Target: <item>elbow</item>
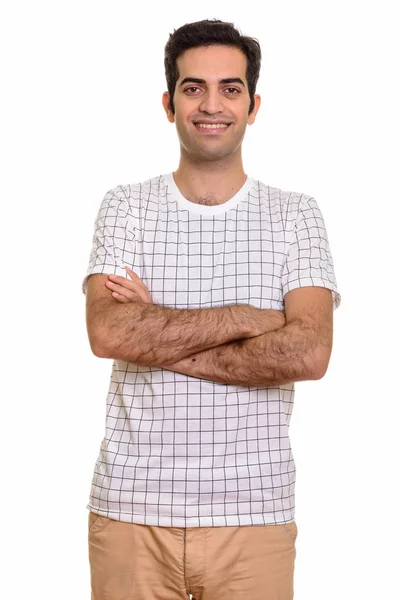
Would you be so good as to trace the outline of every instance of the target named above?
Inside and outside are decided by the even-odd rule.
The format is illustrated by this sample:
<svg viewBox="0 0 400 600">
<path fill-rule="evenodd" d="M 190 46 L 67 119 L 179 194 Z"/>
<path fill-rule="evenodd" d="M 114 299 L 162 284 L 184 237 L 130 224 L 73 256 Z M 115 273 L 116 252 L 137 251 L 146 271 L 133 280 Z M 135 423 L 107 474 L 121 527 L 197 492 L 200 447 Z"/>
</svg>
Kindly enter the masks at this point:
<svg viewBox="0 0 400 600">
<path fill-rule="evenodd" d="M 124 345 L 122 340 L 118 342 L 111 336 L 106 327 L 92 331 L 88 330 L 88 334 L 90 346 L 93 353 L 96 357 L 106 359 L 114 359 L 129 362 L 133 362 L 137 364 L 143 364 L 148 365 L 149 363 L 145 361 L 141 362 L 140 357 L 137 352 L 134 353 L 131 347 L 128 348 Z"/>
<path fill-rule="evenodd" d="M 314 369 L 311 373 L 310 379 L 314 380 L 318 380 L 322 379 L 325 375 L 327 370 L 327 364 L 326 367 L 319 365 L 317 367 L 316 365 Z"/>
<path fill-rule="evenodd" d="M 95 343 L 91 343 L 90 345 L 93 353 L 96 357 L 101 358 L 112 358 L 109 353 L 103 345 Z"/>
<path fill-rule="evenodd" d="M 89 342 L 91 350 L 96 357 L 103 358 L 112 358 L 111 354 L 111 350 L 108 346 L 106 342 L 108 338 L 107 332 L 103 332 L 98 329 L 88 328 L 88 334 Z"/>
<path fill-rule="evenodd" d="M 330 355 L 330 350 L 328 353 L 326 349 L 321 349 L 315 353 L 312 360 L 310 361 L 309 368 L 310 379 L 314 380 L 318 380 L 322 379 L 325 375 L 327 371 L 329 363 Z"/>
</svg>

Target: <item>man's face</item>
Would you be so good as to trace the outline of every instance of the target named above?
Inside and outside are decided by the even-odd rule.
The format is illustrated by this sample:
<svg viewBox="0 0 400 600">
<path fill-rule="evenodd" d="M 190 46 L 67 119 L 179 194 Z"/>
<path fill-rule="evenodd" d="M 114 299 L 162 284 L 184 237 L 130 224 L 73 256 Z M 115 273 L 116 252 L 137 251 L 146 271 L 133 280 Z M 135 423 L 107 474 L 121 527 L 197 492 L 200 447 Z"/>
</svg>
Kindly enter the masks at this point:
<svg viewBox="0 0 400 600">
<path fill-rule="evenodd" d="M 170 122 L 175 122 L 182 149 L 192 157 L 205 160 L 219 160 L 234 154 L 241 145 L 247 125 L 253 123 L 260 104 L 260 97 L 255 95 L 255 108 L 249 116 L 250 99 L 246 78 L 247 58 L 239 49 L 226 46 L 214 46 L 192 48 L 184 52 L 177 60 L 179 76 L 175 89 L 174 98 L 175 116 L 168 108 L 169 96 L 166 91 L 163 96 L 163 104 Z"/>
</svg>

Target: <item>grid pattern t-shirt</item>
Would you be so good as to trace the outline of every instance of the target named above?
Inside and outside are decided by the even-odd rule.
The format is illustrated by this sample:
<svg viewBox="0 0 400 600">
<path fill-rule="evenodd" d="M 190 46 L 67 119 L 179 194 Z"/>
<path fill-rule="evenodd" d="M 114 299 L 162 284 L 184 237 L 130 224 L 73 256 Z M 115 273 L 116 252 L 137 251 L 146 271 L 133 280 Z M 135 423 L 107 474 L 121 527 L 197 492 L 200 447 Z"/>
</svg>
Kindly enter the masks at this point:
<svg viewBox="0 0 400 600">
<path fill-rule="evenodd" d="M 107 401 L 106 430 L 94 471 L 88 509 L 101 515 L 126 522 L 171 527 L 236 526 L 288 523 L 295 519 L 295 467 L 288 432 L 294 397 L 294 384 L 266 387 L 223 384 L 158 368 L 140 366 L 114 359 Z M 230 304 L 250 304 L 258 308 L 284 310 L 284 295 L 292 289 L 303 286 L 321 286 L 331 289 L 335 309 L 340 303 L 326 229 L 321 213 L 314 198 L 300 193 L 282 191 L 249 177 L 234 197 L 221 205 L 209 206 L 192 203 L 182 196 L 170 172 L 138 184 L 121 185 L 107 192 L 101 205 L 96 222 L 89 267 L 83 285 L 85 292 L 87 276 L 95 273 L 127 275 L 124 266 L 130 266 L 148 287 L 154 303 L 164 307 L 181 309 L 215 307 Z"/>
</svg>

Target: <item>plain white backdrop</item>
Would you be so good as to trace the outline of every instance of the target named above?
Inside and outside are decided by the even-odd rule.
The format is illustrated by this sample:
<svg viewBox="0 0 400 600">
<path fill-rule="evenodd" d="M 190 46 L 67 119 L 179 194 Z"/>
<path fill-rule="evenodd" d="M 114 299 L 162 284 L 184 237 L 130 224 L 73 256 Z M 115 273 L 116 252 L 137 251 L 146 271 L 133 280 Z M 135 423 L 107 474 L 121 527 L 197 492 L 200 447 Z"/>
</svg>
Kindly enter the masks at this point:
<svg viewBox="0 0 400 600">
<path fill-rule="evenodd" d="M 2 200 L 1 204 L 2 310 L 1 500 L 3 559 L 2 592 L 7 600 L 36 597 L 42 600 L 88 600 L 90 596 L 87 550 L 87 504 L 93 468 L 104 431 L 105 403 L 112 362 L 92 356 L 85 331 L 85 298 L 80 288 L 89 257 L 94 220 L 104 193 L 115 185 L 137 182 L 177 168 L 179 149 L 175 128 L 165 118 L 160 99 L 166 87 L 163 66 L 163 50 L 170 32 L 187 22 L 213 17 L 229 21 L 261 42 L 263 60 L 258 89 L 263 102 L 255 124 L 247 130 L 243 151 L 245 172 L 273 186 L 314 195 L 326 221 L 342 303 L 335 315 L 335 342 L 329 371 L 321 381 L 298 383 L 290 433 L 297 470 L 296 515 L 298 530 L 295 588 L 295 600 L 343 600 L 398 597 L 399 479 L 398 288 L 399 120 L 398 57 L 400 52 L 394 2 L 292 0 L 257 3 L 225 1 L 142 3 L 131 1 L 15 1 L 1 8 L 2 91 L 1 96 Z"/>
</svg>

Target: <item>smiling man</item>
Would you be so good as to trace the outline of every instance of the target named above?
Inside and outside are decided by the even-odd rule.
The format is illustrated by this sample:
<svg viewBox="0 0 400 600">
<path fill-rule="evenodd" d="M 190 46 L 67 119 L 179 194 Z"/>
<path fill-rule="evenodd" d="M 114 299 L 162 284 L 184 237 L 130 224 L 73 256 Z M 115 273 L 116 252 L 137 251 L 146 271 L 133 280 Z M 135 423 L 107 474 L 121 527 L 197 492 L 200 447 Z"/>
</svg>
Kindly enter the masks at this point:
<svg viewBox="0 0 400 600">
<path fill-rule="evenodd" d="M 212 45 L 190 48 L 177 57 L 176 65 L 179 75 L 174 91 L 165 92 L 163 96 L 163 106 L 171 123 L 175 122 L 181 148 L 181 158 L 179 167 L 174 174 L 174 180 L 184 197 L 199 204 L 220 204 L 230 199 L 240 190 L 247 178 L 243 168 L 241 146 L 247 125 L 254 123 L 260 103 L 260 96 L 249 90 L 249 84 L 246 77 L 247 65 L 247 57 L 239 47 L 222 45 Z M 250 70 L 257 71 L 253 76 L 258 78 L 259 61 L 255 61 Z M 198 76 L 207 74 L 206 78 Z"/>
<path fill-rule="evenodd" d="M 333 311 L 340 303 L 325 224 L 315 199 L 303 193 L 284 191 L 247 176 L 242 165 L 242 144 L 247 125 L 254 124 L 261 100 L 256 90 L 262 56 L 257 40 L 242 35 L 232 24 L 208 20 L 184 25 L 172 33 L 165 47 L 165 69 L 168 89 L 161 98 L 168 120 L 175 124 L 180 143 L 180 161 L 177 170 L 140 183 L 116 186 L 105 195 L 96 221 L 92 252 L 83 288 L 87 295 L 87 330 L 94 355 L 114 360 L 107 402 L 106 432 L 94 470 L 89 506 L 89 552 L 93 600 L 152 599 L 184 600 L 191 594 L 197 600 L 292 600 L 297 530 L 294 499 L 295 471 L 288 430 L 294 402 L 294 382 L 321 379 L 327 370 L 332 347 Z"/>
</svg>

